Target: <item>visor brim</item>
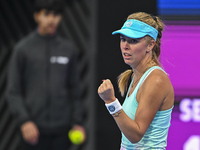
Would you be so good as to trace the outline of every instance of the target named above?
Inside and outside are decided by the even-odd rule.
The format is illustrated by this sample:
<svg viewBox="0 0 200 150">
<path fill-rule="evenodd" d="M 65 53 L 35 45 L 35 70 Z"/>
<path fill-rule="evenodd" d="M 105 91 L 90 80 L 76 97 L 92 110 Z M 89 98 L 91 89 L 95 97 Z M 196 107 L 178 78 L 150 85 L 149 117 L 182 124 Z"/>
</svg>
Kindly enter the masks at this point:
<svg viewBox="0 0 200 150">
<path fill-rule="evenodd" d="M 121 34 L 126 36 L 130 38 L 141 38 L 147 35 L 147 33 L 145 33 L 137 31 L 133 30 L 135 31 L 128 29 L 122 29 L 115 31 L 111 34 L 113 35 L 117 34 Z"/>
</svg>

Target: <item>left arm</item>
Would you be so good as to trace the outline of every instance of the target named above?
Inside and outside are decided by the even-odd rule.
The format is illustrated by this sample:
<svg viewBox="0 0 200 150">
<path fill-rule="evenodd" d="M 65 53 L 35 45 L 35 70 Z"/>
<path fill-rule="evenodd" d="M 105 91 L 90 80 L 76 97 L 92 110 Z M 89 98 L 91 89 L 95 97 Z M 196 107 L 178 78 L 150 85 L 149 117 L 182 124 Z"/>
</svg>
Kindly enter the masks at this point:
<svg viewBox="0 0 200 150">
<path fill-rule="evenodd" d="M 86 134 L 85 129 L 82 125 L 83 119 L 83 114 L 82 110 L 83 106 L 82 107 L 83 103 L 80 97 L 80 89 L 79 84 L 80 86 L 79 79 L 79 75 L 77 67 L 77 53 L 74 53 L 72 59 L 71 57 L 70 68 L 70 76 L 69 83 L 70 95 L 72 103 L 73 110 L 72 117 L 72 130 L 77 130 L 81 131 L 84 135 L 84 139 L 86 138 Z"/>
</svg>

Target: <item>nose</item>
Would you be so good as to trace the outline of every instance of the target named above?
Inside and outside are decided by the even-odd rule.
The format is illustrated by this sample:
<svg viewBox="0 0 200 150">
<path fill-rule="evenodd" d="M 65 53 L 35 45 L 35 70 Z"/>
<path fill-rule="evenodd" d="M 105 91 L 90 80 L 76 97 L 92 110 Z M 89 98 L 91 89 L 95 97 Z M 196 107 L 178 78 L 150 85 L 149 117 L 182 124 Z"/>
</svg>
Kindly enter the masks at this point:
<svg viewBox="0 0 200 150">
<path fill-rule="evenodd" d="M 129 48 L 129 43 L 126 41 L 124 41 L 122 45 L 122 47 L 124 50 L 128 50 Z"/>
<path fill-rule="evenodd" d="M 49 23 L 53 22 L 54 18 L 54 15 L 50 14 L 48 17 L 48 19 Z"/>
</svg>

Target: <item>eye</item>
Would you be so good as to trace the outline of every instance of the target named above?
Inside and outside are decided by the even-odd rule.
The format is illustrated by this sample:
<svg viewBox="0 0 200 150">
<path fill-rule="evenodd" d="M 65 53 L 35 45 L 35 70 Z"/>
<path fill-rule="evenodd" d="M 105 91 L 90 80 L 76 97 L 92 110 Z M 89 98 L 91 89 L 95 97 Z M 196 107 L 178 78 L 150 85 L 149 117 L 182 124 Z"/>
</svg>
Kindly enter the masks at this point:
<svg viewBox="0 0 200 150">
<path fill-rule="evenodd" d="M 123 37 L 120 37 L 120 39 L 123 43 L 124 42 L 127 40 Z"/>
<path fill-rule="evenodd" d="M 59 13 L 57 12 L 55 12 L 53 13 L 55 17 L 59 15 Z"/>
<path fill-rule="evenodd" d="M 131 38 L 130 43 L 136 43 L 139 42 L 135 39 L 132 39 Z"/>
</svg>

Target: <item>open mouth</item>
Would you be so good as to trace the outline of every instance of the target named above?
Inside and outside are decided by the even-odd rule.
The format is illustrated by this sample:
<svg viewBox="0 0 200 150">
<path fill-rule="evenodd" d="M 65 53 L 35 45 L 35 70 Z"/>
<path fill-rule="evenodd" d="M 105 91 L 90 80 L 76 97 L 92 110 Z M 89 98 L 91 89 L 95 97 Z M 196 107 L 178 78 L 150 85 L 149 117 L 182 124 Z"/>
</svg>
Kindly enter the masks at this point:
<svg viewBox="0 0 200 150">
<path fill-rule="evenodd" d="M 129 57 L 127 56 L 132 56 L 130 54 L 126 53 L 124 53 L 124 56 Z"/>
</svg>

